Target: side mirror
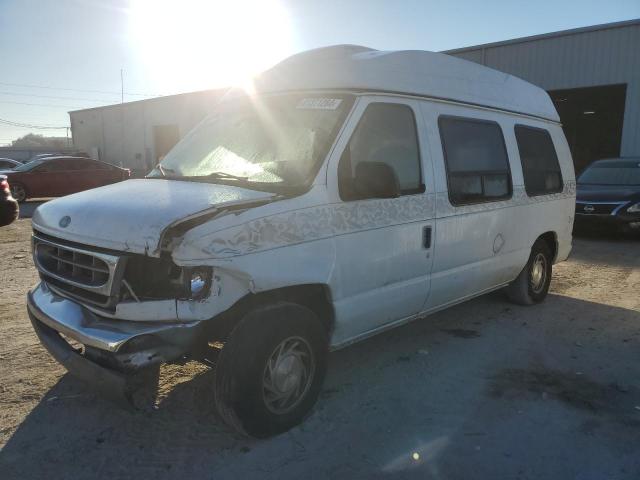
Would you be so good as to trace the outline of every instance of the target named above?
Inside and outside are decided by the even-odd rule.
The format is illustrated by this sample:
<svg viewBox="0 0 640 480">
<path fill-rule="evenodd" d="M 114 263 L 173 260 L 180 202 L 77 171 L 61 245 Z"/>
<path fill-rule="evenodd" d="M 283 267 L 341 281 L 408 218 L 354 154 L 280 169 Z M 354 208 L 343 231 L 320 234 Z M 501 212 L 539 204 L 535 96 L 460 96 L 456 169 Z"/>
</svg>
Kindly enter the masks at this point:
<svg viewBox="0 0 640 480">
<path fill-rule="evenodd" d="M 355 190 L 360 198 L 394 198 L 400 196 L 400 188 L 398 178 L 396 173 L 392 167 L 385 163 L 379 162 L 361 162 L 357 164 L 355 171 L 354 184 Z"/>
</svg>

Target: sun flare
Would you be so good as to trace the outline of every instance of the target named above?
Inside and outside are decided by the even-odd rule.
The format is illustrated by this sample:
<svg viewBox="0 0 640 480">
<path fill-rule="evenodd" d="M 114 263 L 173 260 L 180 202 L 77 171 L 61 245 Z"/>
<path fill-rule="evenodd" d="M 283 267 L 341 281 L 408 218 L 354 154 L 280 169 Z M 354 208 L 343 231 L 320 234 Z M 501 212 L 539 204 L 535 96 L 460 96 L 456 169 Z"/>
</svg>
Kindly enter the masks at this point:
<svg viewBox="0 0 640 480">
<path fill-rule="evenodd" d="M 155 88 L 167 93 L 225 86 L 247 87 L 251 85 L 250 78 L 291 53 L 291 31 L 287 10 L 276 0 L 131 0 L 129 15 L 130 36 L 138 56 Z"/>
</svg>

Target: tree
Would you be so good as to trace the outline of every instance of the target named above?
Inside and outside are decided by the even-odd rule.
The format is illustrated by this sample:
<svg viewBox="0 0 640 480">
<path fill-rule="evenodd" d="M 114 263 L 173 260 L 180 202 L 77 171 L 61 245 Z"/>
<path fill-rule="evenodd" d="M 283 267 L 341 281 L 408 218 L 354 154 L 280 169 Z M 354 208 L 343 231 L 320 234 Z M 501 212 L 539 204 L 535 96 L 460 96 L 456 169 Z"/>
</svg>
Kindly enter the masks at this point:
<svg viewBox="0 0 640 480">
<path fill-rule="evenodd" d="M 25 148 L 36 148 L 41 147 L 55 149 L 61 149 L 68 148 L 68 140 L 64 137 L 48 137 L 38 134 L 29 133 L 13 141 L 12 142 L 12 147 Z"/>
</svg>

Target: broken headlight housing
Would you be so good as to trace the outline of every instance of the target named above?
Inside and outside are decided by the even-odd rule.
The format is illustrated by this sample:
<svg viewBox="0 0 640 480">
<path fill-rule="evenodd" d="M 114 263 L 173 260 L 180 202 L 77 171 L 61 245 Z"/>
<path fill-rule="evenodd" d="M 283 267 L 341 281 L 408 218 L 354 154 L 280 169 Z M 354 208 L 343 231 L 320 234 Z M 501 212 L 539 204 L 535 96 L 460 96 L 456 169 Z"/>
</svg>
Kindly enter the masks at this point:
<svg viewBox="0 0 640 480">
<path fill-rule="evenodd" d="M 206 297 L 210 289 L 212 275 L 211 268 L 207 267 L 196 267 L 192 268 L 187 268 L 183 269 L 183 276 L 185 280 L 185 289 L 189 294 L 189 299 L 200 299 Z"/>
<path fill-rule="evenodd" d="M 182 267 L 175 265 L 170 258 L 154 258 L 139 256 L 130 256 L 128 260 L 124 278 L 123 287 L 121 294 L 121 300 L 137 300 L 141 301 L 148 300 L 173 299 L 201 299 L 207 297 L 211 287 L 212 271 L 211 267 Z"/>
</svg>

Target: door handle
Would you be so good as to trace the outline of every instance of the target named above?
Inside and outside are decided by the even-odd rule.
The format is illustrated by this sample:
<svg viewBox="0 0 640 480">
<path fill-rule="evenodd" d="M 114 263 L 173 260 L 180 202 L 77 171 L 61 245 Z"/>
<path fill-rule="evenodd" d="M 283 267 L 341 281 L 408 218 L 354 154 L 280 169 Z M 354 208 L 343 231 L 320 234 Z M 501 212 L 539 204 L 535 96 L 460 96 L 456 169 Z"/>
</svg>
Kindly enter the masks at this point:
<svg viewBox="0 0 640 480">
<path fill-rule="evenodd" d="M 423 245 L 425 249 L 427 249 L 431 248 L 432 238 L 432 230 L 431 226 L 425 226 L 423 229 Z"/>
</svg>

